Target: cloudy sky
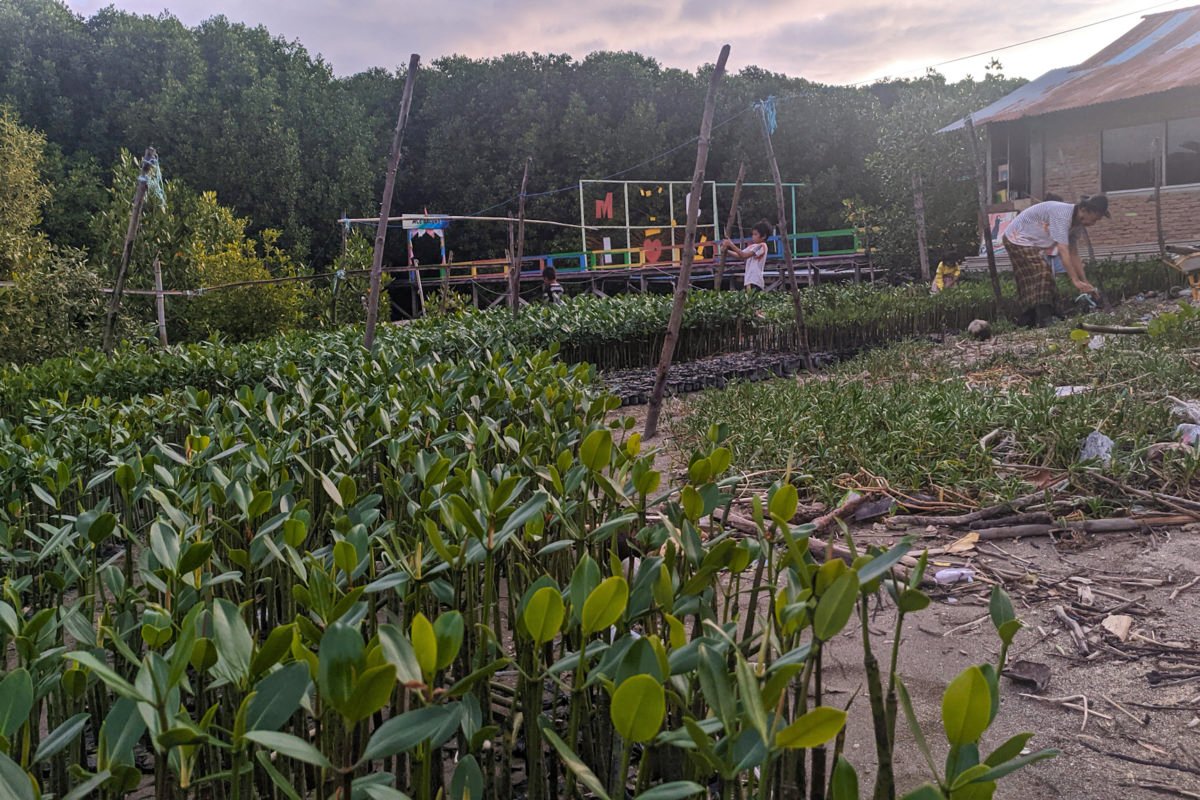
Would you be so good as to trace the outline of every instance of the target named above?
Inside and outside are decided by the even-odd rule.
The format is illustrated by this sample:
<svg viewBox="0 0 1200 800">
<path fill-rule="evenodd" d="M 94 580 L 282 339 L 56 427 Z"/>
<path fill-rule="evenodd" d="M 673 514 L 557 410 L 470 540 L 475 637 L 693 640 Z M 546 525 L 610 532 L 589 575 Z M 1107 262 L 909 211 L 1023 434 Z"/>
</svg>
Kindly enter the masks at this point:
<svg viewBox="0 0 1200 800">
<path fill-rule="evenodd" d="M 666 65 L 690 69 L 715 59 L 722 43 L 732 43 L 730 70 L 751 65 L 823 82 L 853 83 L 885 76 L 918 76 L 928 66 L 1078 27 L 1085 29 L 995 53 L 1009 74 L 1032 78 L 1053 67 L 1079 63 L 1136 24 L 1141 14 L 1185 7 L 1198 1 L 1164 2 L 1152 0 L 1063 0 L 1054 4 L 1041 0 L 890 0 L 488 0 L 359 0 L 353 3 L 319 0 L 67 0 L 70 6 L 85 16 L 111 3 L 132 12 L 154 14 L 167 10 L 191 26 L 217 13 L 245 23 L 265 25 L 272 33 L 300 41 L 311 51 L 320 52 L 342 76 L 373 66 L 396 68 L 418 51 L 426 64 L 438 56 L 458 53 L 479 58 L 517 51 L 582 55 L 601 49 L 634 50 L 654 57 Z M 967 74 L 982 75 L 990 55 L 963 59 L 937 67 L 951 79 Z M 1103 24 L 1091 24 L 1119 15 L 1129 15 Z"/>
</svg>

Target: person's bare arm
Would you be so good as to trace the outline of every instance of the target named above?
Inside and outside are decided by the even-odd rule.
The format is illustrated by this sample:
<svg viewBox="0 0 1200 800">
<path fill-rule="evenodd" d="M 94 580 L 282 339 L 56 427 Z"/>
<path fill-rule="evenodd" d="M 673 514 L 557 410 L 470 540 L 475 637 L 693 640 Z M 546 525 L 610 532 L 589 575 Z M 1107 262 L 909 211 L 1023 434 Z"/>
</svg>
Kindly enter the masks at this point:
<svg viewBox="0 0 1200 800">
<path fill-rule="evenodd" d="M 724 246 L 727 251 L 731 252 L 738 258 L 745 259 L 753 255 L 749 248 L 743 249 L 738 247 L 729 239 L 725 239 Z"/>
<path fill-rule="evenodd" d="M 1073 241 L 1065 250 L 1060 244 L 1059 250 L 1068 276 L 1074 285 L 1080 292 L 1088 294 L 1096 294 L 1096 288 L 1087 281 L 1082 260 L 1079 255 L 1076 245 Z"/>
</svg>

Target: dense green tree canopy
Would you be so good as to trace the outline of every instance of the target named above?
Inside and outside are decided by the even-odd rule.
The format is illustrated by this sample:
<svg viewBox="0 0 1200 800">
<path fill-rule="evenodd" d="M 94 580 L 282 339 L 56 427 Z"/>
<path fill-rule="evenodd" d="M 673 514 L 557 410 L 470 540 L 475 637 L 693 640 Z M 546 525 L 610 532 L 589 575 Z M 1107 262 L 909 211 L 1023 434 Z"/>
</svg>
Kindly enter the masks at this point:
<svg viewBox="0 0 1200 800">
<path fill-rule="evenodd" d="M 110 204 L 104 188 L 121 151 L 157 147 L 167 178 L 182 180 L 195 191 L 210 191 L 258 230 L 279 229 L 281 245 L 313 267 L 331 264 L 341 245 L 338 217 L 376 215 L 386 155 L 405 76 L 379 68 L 343 78 L 301 45 L 217 16 L 191 29 L 170 15 L 140 16 L 109 8 L 83 19 L 57 0 L 0 0 L 0 99 L 49 140 L 43 171 L 55 188 L 42 228 L 59 244 L 102 247 L 87 219 Z M 522 163 L 531 155 L 530 192 L 537 194 L 620 172 L 627 179 L 688 179 L 709 66 L 690 72 L 663 67 L 652 58 L 630 52 L 601 52 L 583 58 L 519 53 L 484 60 L 450 56 L 427 62 L 419 77 L 393 212 L 426 209 L 448 213 L 514 211 Z M 775 146 L 785 180 L 808 184 L 798 198 L 800 226 L 811 230 L 845 226 L 844 198 L 857 197 L 889 227 L 881 256 L 903 270 L 912 268 L 910 175 L 923 171 L 930 204 L 931 239 L 970 235 L 971 215 L 963 216 L 962 198 L 970 196 L 960 144 L 932 136 L 936 128 L 1011 89 L 1014 83 L 995 76 L 949 84 L 938 76 L 861 88 L 826 86 L 749 67 L 727 78 L 721 89 L 707 177 L 731 182 L 744 158 L 750 180 L 768 180 L 759 124 L 750 104 L 771 94 L 780 98 Z M 505 246 L 504 226 L 480 224 L 456 226 L 451 243 L 459 257 L 495 257 Z M 529 214 L 563 220 L 578 218 L 578 195 L 566 191 L 531 198 Z M 575 236 L 534 228 L 527 253 L 579 247 Z M 774 215 L 770 197 L 748 200 L 747 216 Z M 400 246 L 389 257 L 404 258 Z"/>
</svg>

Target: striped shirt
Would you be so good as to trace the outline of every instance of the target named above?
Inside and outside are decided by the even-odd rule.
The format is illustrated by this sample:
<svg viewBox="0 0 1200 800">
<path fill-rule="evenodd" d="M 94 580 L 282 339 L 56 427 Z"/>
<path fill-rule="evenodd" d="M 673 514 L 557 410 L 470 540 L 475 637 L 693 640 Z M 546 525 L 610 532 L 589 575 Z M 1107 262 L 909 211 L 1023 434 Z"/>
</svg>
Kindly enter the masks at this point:
<svg viewBox="0 0 1200 800">
<path fill-rule="evenodd" d="M 1004 231 L 1004 238 L 1014 245 L 1047 249 L 1056 245 L 1069 248 L 1071 227 L 1074 211 L 1074 205 L 1066 202 L 1046 201 L 1032 206 L 1021 212 Z"/>
</svg>

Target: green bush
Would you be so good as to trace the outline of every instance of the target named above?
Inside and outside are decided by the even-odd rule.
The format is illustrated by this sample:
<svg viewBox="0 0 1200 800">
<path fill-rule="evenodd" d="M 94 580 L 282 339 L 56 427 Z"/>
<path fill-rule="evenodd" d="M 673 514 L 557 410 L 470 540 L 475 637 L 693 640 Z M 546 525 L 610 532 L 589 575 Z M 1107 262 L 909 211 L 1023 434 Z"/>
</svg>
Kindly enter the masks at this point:
<svg viewBox="0 0 1200 800">
<path fill-rule="evenodd" d="M 0 341 L 4 342 L 2 361 L 19 364 L 28 363 L 92 346 L 103 323 L 105 300 L 100 279 L 89 265 L 83 252 L 75 250 L 50 250 L 26 261 L 11 273 L 15 286 L 0 290 Z"/>
</svg>

